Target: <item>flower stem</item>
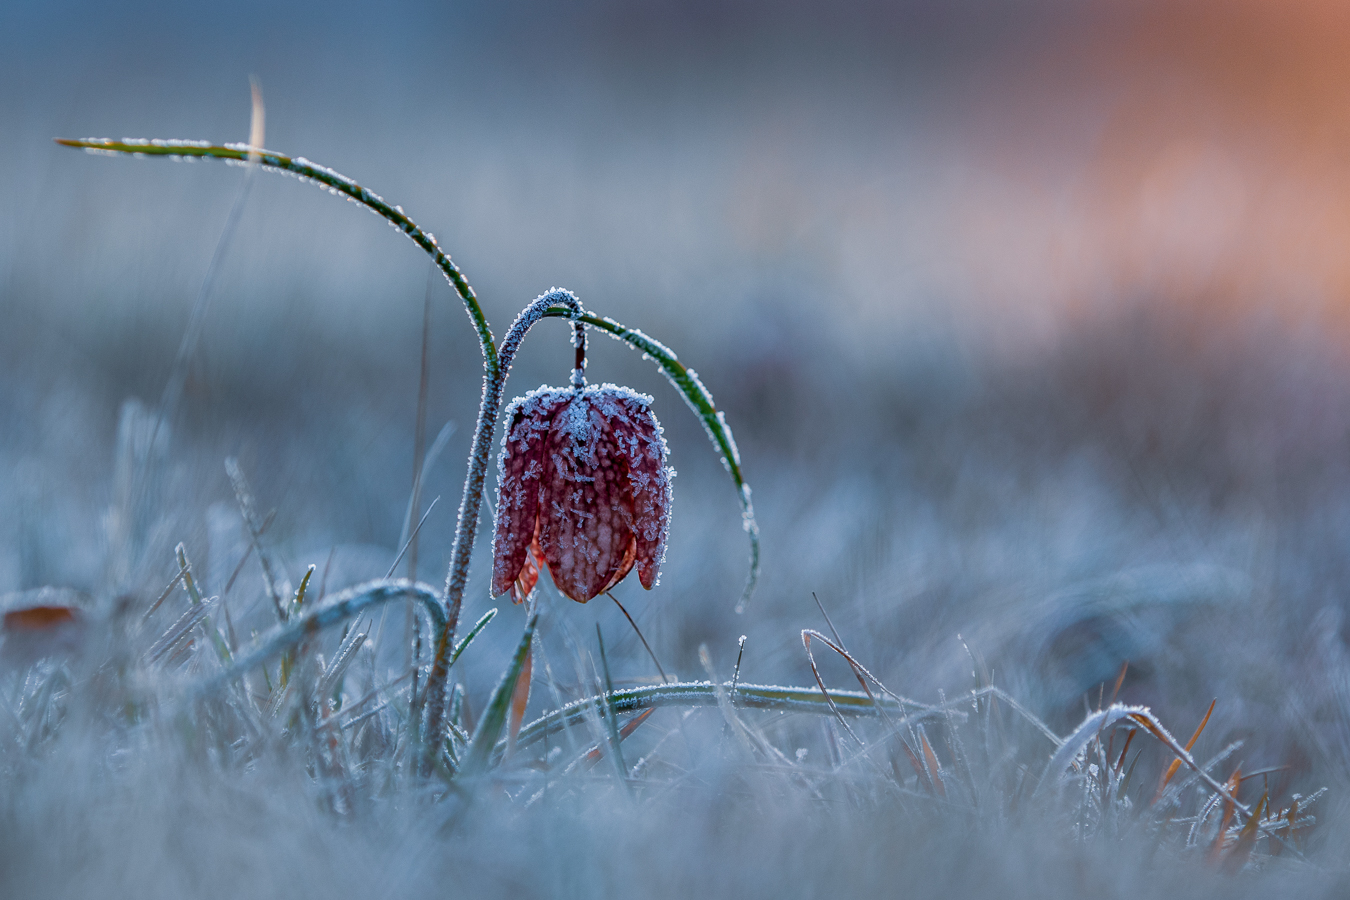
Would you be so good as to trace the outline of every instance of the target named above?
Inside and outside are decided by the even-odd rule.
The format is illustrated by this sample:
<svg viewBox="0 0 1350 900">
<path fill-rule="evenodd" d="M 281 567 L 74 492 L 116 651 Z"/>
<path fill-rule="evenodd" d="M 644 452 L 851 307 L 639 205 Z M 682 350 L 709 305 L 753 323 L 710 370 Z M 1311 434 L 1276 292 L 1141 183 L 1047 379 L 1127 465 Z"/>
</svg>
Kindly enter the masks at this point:
<svg viewBox="0 0 1350 900">
<path fill-rule="evenodd" d="M 750 489 L 741 472 L 739 453 L 731 430 L 709 392 L 692 369 L 685 366 L 670 349 L 637 329 L 631 329 L 610 318 L 586 313 L 578 315 L 570 309 L 554 308 L 544 315 L 571 319 L 575 327 L 592 326 L 629 345 L 657 363 L 662 372 L 683 397 L 690 408 L 699 418 L 734 482 L 742 508 L 743 527 L 750 539 L 750 565 L 743 591 L 736 607 L 736 613 L 743 613 L 756 586 L 760 571 L 759 529 L 755 518 Z"/>
<path fill-rule="evenodd" d="M 430 255 L 441 272 L 463 301 L 479 339 L 486 365 L 489 370 L 496 366 L 496 349 L 490 327 L 473 290 L 460 270 L 440 248 L 434 237 L 417 226 L 399 207 L 390 205 L 381 197 L 334 170 L 313 163 L 301 157 L 292 157 L 243 144 L 213 145 L 203 141 L 127 139 L 121 141 L 105 139 L 58 139 L 55 143 L 107 155 L 129 155 L 151 157 L 220 159 L 235 164 L 253 162 L 265 169 L 287 173 L 326 188 L 366 207 L 382 217 Z"/>
<path fill-rule="evenodd" d="M 496 422 L 500 412 L 505 381 L 516 353 L 527 331 L 552 308 L 565 307 L 578 316 L 584 313 L 580 303 L 571 292 L 555 288 L 536 299 L 519 314 L 494 357 L 492 366 L 486 366 L 482 397 L 473 439 L 445 591 L 449 625 L 436 639 L 431 670 L 427 683 L 427 718 L 424 736 L 423 772 L 429 773 L 435 758 L 434 753 L 444 728 L 445 692 L 449 669 L 449 657 L 468 579 L 471 557 L 480 514 L 484 487 Z"/>
<path fill-rule="evenodd" d="M 571 383 L 572 387 L 578 391 L 585 387 L 586 349 L 585 325 L 579 321 L 573 320 L 572 324 L 573 334 L 573 341 L 575 348 L 575 360 Z"/>
</svg>

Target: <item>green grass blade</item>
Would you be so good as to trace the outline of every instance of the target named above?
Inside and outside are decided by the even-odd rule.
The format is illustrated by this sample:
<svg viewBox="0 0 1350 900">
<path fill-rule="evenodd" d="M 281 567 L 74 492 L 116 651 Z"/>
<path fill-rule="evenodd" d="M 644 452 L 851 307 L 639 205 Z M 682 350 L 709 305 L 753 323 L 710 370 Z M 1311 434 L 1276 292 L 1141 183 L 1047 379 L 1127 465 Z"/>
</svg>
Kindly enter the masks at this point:
<svg viewBox="0 0 1350 900">
<path fill-rule="evenodd" d="M 495 746 L 505 724 L 516 683 L 530 649 L 538 616 L 537 611 L 530 615 L 517 648 L 478 723 L 460 769 L 462 775 L 470 777 L 482 774 L 488 768 Z"/>
<path fill-rule="evenodd" d="M 189 596 L 190 602 L 194 606 L 207 602 L 203 597 L 193 576 L 191 563 L 186 555 L 184 544 L 180 542 L 175 549 L 176 558 L 180 569 L 180 577 Z M 218 629 L 213 625 L 209 616 L 204 616 L 203 625 L 208 635 L 212 640 L 218 656 L 224 664 L 229 665 L 232 661 L 232 654 L 228 644 L 221 635 Z"/>
<path fill-rule="evenodd" d="M 431 256 L 442 273 L 463 301 L 477 333 L 488 368 L 496 367 L 496 345 L 488 323 L 474 292 L 461 271 L 439 247 L 433 235 L 422 230 L 402 210 L 338 172 L 299 157 L 290 157 L 264 149 L 254 149 L 245 144 L 212 145 L 205 141 L 146 139 L 58 139 L 56 143 L 104 155 L 128 155 L 143 157 L 218 159 L 235 164 L 255 163 L 265 169 L 291 174 L 365 206 L 390 223 Z"/>
<path fill-rule="evenodd" d="M 750 540 L 750 568 L 742 594 L 736 606 L 736 613 L 743 613 L 757 583 L 760 572 L 759 530 L 754 514 L 750 488 L 742 474 L 740 456 L 731 430 L 722 412 L 718 410 L 711 394 L 699 379 L 695 371 L 685 366 L 669 348 L 639 330 L 629 328 L 610 318 L 587 313 L 577 317 L 571 310 L 555 308 L 548 311 L 547 316 L 579 321 L 598 329 L 635 348 L 654 361 L 698 417 L 734 482 L 742 508 L 743 527 Z"/>
<path fill-rule="evenodd" d="M 235 657 L 235 663 L 229 669 L 199 685 L 199 692 L 210 691 L 236 678 L 280 653 L 296 647 L 302 640 L 340 622 L 353 618 L 373 606 L 398 599 L 408 599 L 421 604 L 432 621 L 433 629 L 438 633 L 446 628 L 447 615 L 438 591 L 427 585 L 399 579 L 378 581 L 362 584 L 333 595 L 322 604 L 310 607 L 307 611 L 270 632 L 258 640 L 252 649 Z"/>
<path fill-rule="evenodd" d="M 605 703 L 615 716 L 663 706 L 689 707 L 717 707 L 719 690 L 730 696 L 730 682 L 720 686 L 705 681 L 670 683 L 612 690 L 603 698 L 589 697 L 570 702 L 525 725 L 518 736 L 516 746 L 522 748 L 585 721 L 588 709 L 603 709 Z M 875 717 L 879 705 L 891 712 L 905 714 L 905 706 L 890 697 L 882 695 L 871 697 L 860 691 L 828 690 L 828 700 L 817 686 L 807 688 L 737 683 L 732 701 L 735 707 L 832 716 L 831 701 L 838 713 L 851 718 Z M 910 713 L 907 722 L 941 718 L 946 707 L 956 708 L 969 700 L 965 697 Z M 504 741 L 498 743 L 495 753 L 500 754 L 506 748 Z"/>
<path fill-rule="evenodd" d="M 468 634 L 456 644 L 451 654 L 447 668 L 452 666 L 469 644 L 493 619 L 499 611 L 494 607 L 487 611 L 475 624 Z"/>
<path fill-rule="evenodd" d="M 612 680 L 599 623 L 595 624 L 603 673 L 605 693 L 603 697 L 601 711 L 606 728 L 610 751 L 609 755 L 614 765 L 619 782 L 631 791 L 627 778 L 628 770 L 622 755 L 621 742 L 616 715 L 608 700 L 614 691 Z"/>
</svg>

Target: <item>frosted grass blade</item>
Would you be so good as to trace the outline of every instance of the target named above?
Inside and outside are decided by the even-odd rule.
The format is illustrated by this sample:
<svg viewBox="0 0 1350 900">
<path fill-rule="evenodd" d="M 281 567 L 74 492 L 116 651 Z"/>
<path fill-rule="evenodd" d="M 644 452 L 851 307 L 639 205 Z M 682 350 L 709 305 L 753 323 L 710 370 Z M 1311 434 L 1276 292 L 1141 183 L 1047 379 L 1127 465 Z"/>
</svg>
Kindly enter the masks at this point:
<svg viewBox="0 0 1350 900">
<path fill-rule="evenodd" d="M 463 761 L 460 772 L 463 776 L 472 777 L 483 774 L 487 769 L 498 739 L 506 722 L 515 687 L 529 653 L 538 617 L 536 610 L 529 617 L 517 648 L 478 723 Z"/>
<path fill-rule="evenodd" d="M 398 206 L 393 206 L 344 175 L 300 157 L 292 158 L 279 153 L 243 144 L 214 145 L 204 141 L 152 139 L 58 139 L 56 143 L 101 154 L 152 157 L 217 159 L 238 164 L 252 162 L 264 169 L 291 174 L 364 206 L 382 217 L 431 256 L 442 273 L 463 301 L 477 333 L 485 359 L 490 367 L 495 367 L 496 351 L 494 338 L 473 290 L 460 270 L 438 246 L 434 236 L 422 230 Z"/>
</svg>

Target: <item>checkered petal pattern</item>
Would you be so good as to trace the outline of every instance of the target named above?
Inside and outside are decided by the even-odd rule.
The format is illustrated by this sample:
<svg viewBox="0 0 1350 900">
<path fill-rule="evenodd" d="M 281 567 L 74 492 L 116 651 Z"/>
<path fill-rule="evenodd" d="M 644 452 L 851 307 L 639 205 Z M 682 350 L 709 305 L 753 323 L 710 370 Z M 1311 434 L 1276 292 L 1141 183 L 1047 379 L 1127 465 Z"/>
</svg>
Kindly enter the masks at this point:
<svg viewBox="0 0 1350 900">
<path fill-rule="evenodd" d="M 547 568 L 561 593 L 583 603 L 613 587 L 637 565 L 639 581 L 648 589 L 656 585 L 669 531 L 672 471 L 666 466 L 667 450 L 660 425 L 650 411 L 651 398 L 610 384 L 577 388 L 541 388 L 515 400 L 507 410 L 507 426 L 499 459 L 499 489 L 493 548 L 493 594 L 511 592 L 518 603 L 531 592 L 542 568 Z"/>
</svg>

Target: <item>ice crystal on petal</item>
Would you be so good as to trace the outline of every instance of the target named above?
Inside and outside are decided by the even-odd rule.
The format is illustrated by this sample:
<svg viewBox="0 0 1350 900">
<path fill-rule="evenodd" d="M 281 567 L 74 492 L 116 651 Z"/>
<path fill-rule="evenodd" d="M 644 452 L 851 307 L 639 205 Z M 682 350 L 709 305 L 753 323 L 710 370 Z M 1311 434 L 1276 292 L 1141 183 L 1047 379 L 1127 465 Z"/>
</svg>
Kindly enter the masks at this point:
<svg viewBox="0 0 1350 900">
<path fill-rule="evenodd" d="M 513 401 L 506 412 L 507 422 L 499 464 L 497 518 L 494 531 L 492 593 L 512 591 L 515 602 L 524 600 L 536 583 L 540 569 L 546 566 L 562 594 L 583 603 L 614 586 L 636 566 L 641 584 L 648 589 L 656 585 L 668 535 L 671 502 L 670 471 L 665 465 L 667 450 L 661 427 L 650 411 L 651 398 L 611 384 L 581 388 L 541 388 Z"/>
</svg>

